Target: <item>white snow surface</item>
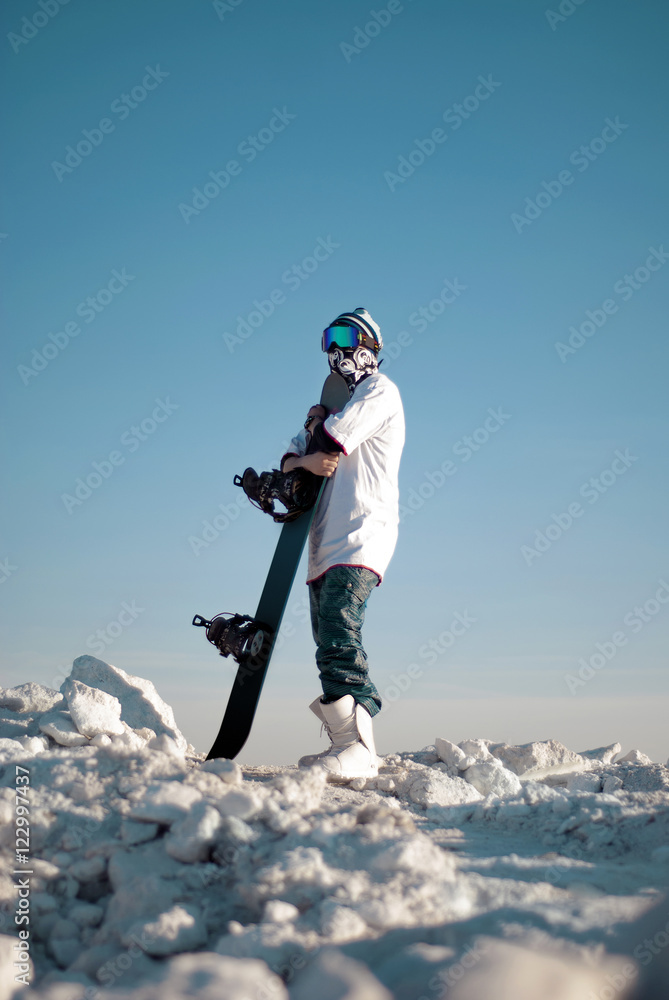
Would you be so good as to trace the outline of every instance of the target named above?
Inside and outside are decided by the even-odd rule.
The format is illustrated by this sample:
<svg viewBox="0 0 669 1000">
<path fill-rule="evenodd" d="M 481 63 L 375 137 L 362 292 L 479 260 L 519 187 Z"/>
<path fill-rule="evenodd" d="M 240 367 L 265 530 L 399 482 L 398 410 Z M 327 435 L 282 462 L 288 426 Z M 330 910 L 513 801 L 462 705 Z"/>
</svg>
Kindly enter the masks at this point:
<svg viewBox="0 0 669 1000">
<path fill-rule="evenodd" d="M 0 1000 L 182 1000 L 264 1000 L 516 1000 L 665 999 L 669 994 L 669 769 L 617 744 L 576 752 L 550 739 L 517 747 L 476 737 L 454 745 L 442 732 L 431 746 L 384 757 L 377 778 L 330 785 L 316 769 L 273 766 L 242 768 L 230 760 L 207 761 L 187 743 L 153 685 L 92 657 L 79 657 L 59 693 L 30 682 L 0 694 Z M 16 857 L 17 787 L 29 801 L 30 863 L 22 866 Z M 18 982 L 18 927 L 29 928 L 27 985 Z M 29 924 L 16 924 L 20 881 L 29 884 Z"/>
</svg>

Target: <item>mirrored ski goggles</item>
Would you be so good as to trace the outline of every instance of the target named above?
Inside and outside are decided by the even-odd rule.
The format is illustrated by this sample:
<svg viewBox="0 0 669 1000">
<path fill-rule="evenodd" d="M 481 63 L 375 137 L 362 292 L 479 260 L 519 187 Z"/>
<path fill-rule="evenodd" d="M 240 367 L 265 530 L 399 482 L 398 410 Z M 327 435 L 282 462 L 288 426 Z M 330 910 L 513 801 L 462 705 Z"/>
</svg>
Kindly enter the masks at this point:
<svg viewBox="0 0 669 1000">
<path fill-rule="evenodd" d="M 322 340 L 322 351 L 327 352 L 334 347 L 347 348 L 351 349 L 359 346 L 364 341 L 364 335 L 356 328 L 352 326 L 348 326 L 333 325 L 323 331 Z"/>
</svg>

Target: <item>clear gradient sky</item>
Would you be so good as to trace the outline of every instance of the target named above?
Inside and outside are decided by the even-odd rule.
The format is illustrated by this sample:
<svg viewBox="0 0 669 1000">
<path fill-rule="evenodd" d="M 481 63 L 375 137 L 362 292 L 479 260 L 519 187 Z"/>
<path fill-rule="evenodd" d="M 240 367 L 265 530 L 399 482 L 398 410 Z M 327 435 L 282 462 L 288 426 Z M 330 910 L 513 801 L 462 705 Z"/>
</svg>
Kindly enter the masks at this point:
<svg viewBox="0 0 669 1000">
<path fill-rule="evenodd" d="M 220 723 L 234 669 L 189 624 L 194 613 L 254 612 L 279 528 L 242 500 L 231 479 L 246 466 L 271 467 L 319 394 L 328 367 L 319 347 L 320 331 L 340 312 L 364 305 L 383 328 L 387 373 L 402 390 L 408 428 L 400 480 L 403 514 L 398 546 L 386 578 L 370 600 L 365 635 L 374 679 L 390 707 L 376 724 L 381 753 L 474 736 L 512 742 L 556 738 L 577 750 L 615 740 L 667 759 L 669 583 L 667 536 L 667 315 L 669 271 L 666 44 L 669 12 L 660 0 L 587 0 L 577 3 L 410 0 L 383 3 L 246 0 L 214 3 L 11 0 L 2 8 L 4 195 L 0 224 L 4 278 L 2 611 L 4 687 L 32 680 L 57 687 L 75 656 L 88 652 L 153 681 L 195 747 L 206 751 Z M 254 733 L 240 759 L 282 763 L 318 748 L 318 725 L 306 708 L 319 690 L 306 614 L 305 565 L 300 568 Z"/>
</svg>

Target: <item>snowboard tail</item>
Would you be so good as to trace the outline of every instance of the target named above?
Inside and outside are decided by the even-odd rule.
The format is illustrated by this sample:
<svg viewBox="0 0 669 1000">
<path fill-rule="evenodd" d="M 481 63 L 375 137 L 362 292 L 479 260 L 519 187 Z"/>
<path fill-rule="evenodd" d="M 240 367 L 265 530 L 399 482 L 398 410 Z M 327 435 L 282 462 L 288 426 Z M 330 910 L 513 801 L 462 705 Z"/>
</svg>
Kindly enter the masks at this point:
<svg viewBox="0 0 669 1000">
<path fill-rule="evenodd" d="M 312 511 L 283 526 L 254 620 L 267 624 L 268 629 L 259 652 L 246 658 L 239 665 L 219 732 L 208 754 L 207 759 L 219 757 L 234 758 L 242 749 L 249 735 L 280 625 L 314 513 Z M 319 493 L 319 500 L 323 489 L 324 483 Z"/>
</svg>

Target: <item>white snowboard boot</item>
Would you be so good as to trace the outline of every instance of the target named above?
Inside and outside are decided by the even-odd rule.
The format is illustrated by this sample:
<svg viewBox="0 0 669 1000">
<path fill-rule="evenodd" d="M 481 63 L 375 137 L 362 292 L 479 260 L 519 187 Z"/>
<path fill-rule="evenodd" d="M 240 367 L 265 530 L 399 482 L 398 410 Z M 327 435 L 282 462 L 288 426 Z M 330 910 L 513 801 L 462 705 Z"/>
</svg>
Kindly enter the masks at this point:
<svg viewBox="0 0 669 1000">
<path fill-rule="evenodd" d="M 368 778 L 378 775 L 378 765 L 373 736 L 372 718 L 367 710 L 355 701 L 351 695 L 347 695 L 329 704 L 324 704 L 318 699 L 311 704 L 310 708 L 322 722 L 331 742 L 330 747 L 322 753 L 301 758 L 299 762 L 300 767 L 316 765 L 326 772 L 330 779 L 350 780 L 359 777 Z"/>
<path fill-rule="evenodd" d="M 314 713 L 322 724 L 321 729 L 321 736 L 324 729 L 329 740 L 329 747 L 326 749 L 316 754 L 306 755 L 299 759 L 298 764 L 300 768 L 313 766 L 316 762 L 330 753 L 333 748 L 333 744 L 332 733 L 327 721 L 321 710 L 323 706 L 319 697 L 312 702 L 309 706 L 310 710 Z"/>
</svg>

